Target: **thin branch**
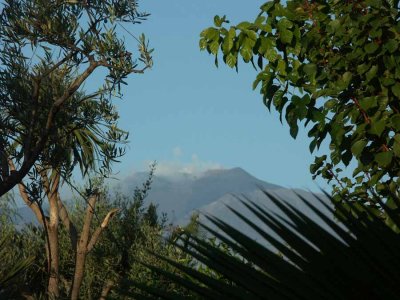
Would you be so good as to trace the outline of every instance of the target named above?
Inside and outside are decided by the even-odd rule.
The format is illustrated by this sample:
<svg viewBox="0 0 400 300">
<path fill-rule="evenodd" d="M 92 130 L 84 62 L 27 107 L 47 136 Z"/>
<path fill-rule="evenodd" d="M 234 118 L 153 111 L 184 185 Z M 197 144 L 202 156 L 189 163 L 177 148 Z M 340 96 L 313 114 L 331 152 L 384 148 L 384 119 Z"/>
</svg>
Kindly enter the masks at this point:
<svg viewBox="0 0 400 300">
<path fill-rule="evenodd" d="M 149 67 L 149 65 L 146 66 L 141 69 L 134 69 L 131 71 L 129 72 L 132 73 L 139 74 L 143 74 L 145 70 L 147 70 Z M 98 64 L 104 67 L 110 68 L 114 68 L 115 67 L 105 61 L 103 61 L 105 60 L 97 62 L 100 63 Z"/>
<path fill-rule="evenodd" d="M 354 102 L 357 107 L 363 116 L 365 123 L 370 124 L 371 122 L 371 120 L 364 109 L 361 106 L 359 102 L 356 97 L 351 97 L 351 98 Z"/>
<path fill-rule="evenodd" d="M 53 65 L 50 69 L 48 69 L 45 73 L 41 74 L 40 79 L 42 79 L 46 77 L 54 71 L 63 64 L 69 60 L 75 55 L 79 52 L 76 50 L 72 52 L 71 52 L 62 59 L 57 63 Z"/>
</svg>

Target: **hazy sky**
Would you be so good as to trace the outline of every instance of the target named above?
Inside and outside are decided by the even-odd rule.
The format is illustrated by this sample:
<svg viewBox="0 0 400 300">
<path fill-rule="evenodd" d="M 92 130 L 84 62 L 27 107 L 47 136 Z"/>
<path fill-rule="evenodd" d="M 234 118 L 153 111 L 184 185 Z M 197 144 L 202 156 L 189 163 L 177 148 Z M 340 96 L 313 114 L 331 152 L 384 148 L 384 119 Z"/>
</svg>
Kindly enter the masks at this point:
<svg viewBox="0 0 400 300">
<path fill-rule="evenodd" d="M 155 48 L 153 69 L 142 75 L 132 75 L 128 81 L 128 87 L 124 87 L 124 100 L 115 102 L 121 114 L 120 126 L 130 132 L 130 145 L 128 151 L 121 164 L 115 166 L 115 170 L 120 172 L 121 177 L 136 171 L 145 170 L 149 161 L 157 160 L 159 164 L 159 172 L 167 173 L 175 170 L 196 172 L 209 168 L 227 168 L 239 166 L 260 179 L 289 187 L 317 189 L 317 184 L 312 180 L 309 170 L 309 165 L 313 160 L 308 148 L 309 140 L 302 129 L 296 141 L 290 137 L 288 127 L 279 122 L 278 114 L 274 111 L 270 113 L 263 104 L 258 91 L 252 91 L 252 83 L 257 73 L 250 65 L 240 64 L 238 74 L 221 63 L 218 69 L 214 66 L 214 59 L 205 52 L 200 52 L 198 44 L 200 30 L 212 25 L 214 14 L 226 14 L 229 20 L 235 23 L 245 20 L 254 20 L 262 1 L 249 0 L 245 1 L 231 0 L 149 0 L 138 2 L 142 9 L 152 14 L 148 20 L 132 28 L 135 35 L 144 32 L 149 39 L 151 47 Z M 324 182 L 320 180 L 318 184 L 325 187 Z M 134 42 L 128 44 L 135 48 Z"/>
</svg>

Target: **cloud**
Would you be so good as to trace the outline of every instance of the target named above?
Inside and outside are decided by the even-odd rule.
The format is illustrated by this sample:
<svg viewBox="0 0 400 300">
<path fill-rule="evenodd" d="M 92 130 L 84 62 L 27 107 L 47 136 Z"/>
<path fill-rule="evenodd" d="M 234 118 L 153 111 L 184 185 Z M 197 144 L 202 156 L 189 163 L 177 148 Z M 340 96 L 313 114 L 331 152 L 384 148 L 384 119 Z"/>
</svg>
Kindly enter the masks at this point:
<svg viewBox="0 0 400 300">
<path fill-rule="evenodd" d="M 209 170 L 220 170 L 225 168 L 220 164 L 215 162 L 203 160 L 199 158 L 197 154 L 193 153 L 189 161 L 185 161 L 183 155 L 183 151 L 178 145 L 172 149 L 172 153 L 173 157 L 171 160 L 167 160 L 157 161 L 156 170 L 155 174 L 159 176 L 166 176 L 171 177 L 183 175 L 201 176 L 205 172 Z M 148 165 L 153 163 L 149 161 L 145 163 Z"/>
<path fill-rule="evenodd" d="M 181 157 L 183 153 L 180 147 L 176 146 L 172 151 L 173 152 L 173 156 L 176 158 L 177 158 Z"/>
</svg>

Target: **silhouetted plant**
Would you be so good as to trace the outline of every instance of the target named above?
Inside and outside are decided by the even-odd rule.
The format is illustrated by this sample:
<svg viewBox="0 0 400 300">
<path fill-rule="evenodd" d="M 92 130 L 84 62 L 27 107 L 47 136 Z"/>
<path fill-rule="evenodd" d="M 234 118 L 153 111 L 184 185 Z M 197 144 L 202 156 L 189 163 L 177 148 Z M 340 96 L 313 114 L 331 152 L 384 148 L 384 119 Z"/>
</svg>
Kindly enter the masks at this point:
<svg viewBox="0 0 400 300">
<path fill-rule="evenodd" d="M 264 192 L 283 214 L 274 213 L 259 205 L 248 200 L 241 199 L 241 203 L 254 215 L 251 219 L 235 208 L 229 207 L 232 212 L 261 236 L 262 240 L 256 241 L 220 219 L 212 216 L 205 216 L 214 226 L 200 225 L 205 229 L 236 252 L 240 257 L 233 255 L 224 249 L 188 233 L 188 238 L 180 239 L 190 246 L 185 248 L 178 242 L 176 246 L 199 262 L 196 266 L 190 267 L 153 253 L 155 257 L 162 259 L 185 274 L 186 277 L 171 273 L 160 268 L 146 264 L 152 270 L 166 277 L 196 294 L 201 299 L 353 299 L 398 299 L 400 294 L 400 235 L 375 214 L 368 206 L 362 207 L 348 201 L 337 203 L 330 198 L 335 207 L 331 207 L 319 196 L 315 195 L 316 199 L 333 215 L 329 216 L 313 205 L 311 199 L 301 199 L 325 224 L 321 226 L 316 219 L 306 215 L 287 201 L 283 201 L 266 192 Z M 155 289 L 151 286 L 139 285 L 145 295 L 152 295 L 157 299 L 185 299 L 180 294 Z M 381 207 L 392 219 L 394 225 L 400 227 L 400 217 L 378 199 Z M 223 279 L 202 270 L 204 266 L 222 276 Z M 332 218 L 335 210 L 338 221 Z M 256 220 L 262 222 L 263 226 L 257 225 Z"/>
</svg>

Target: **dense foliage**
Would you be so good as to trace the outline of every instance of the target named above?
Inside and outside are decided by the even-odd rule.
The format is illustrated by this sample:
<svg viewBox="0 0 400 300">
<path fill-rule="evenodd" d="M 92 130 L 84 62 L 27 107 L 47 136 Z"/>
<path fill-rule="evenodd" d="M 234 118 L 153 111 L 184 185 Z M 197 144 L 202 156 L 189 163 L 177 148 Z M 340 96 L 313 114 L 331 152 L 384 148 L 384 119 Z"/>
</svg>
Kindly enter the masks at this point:
<svg viewBox="0 0 400 300">
<path fill-rule="evenodd" d="M 226 65 L 238 69 L 239 56 L 259 70 L 253 88 L 259 87 L 265 104 L 270 109 L 273 105 L 290 127 L 290 133 L 295 139 L 301 121 L 310 126 L 307 133 L 311 137 L 310 152 L 314 152 L 325 140 L 329 140 L 330 156 L 324 155 L 316 158 L 310 169 L 312 173 L 334 181 L 334 191 L 336 195 L 355 198 L 359 201 L 376 203 L 371 197 L 374 193 L 388 199 L 399 196 L 400 172 L 400 46 L 399 1 L 377 0 L 350 1 L 332 0 L 290 0 L 286 1 L 268 1 L 260 7 L 260 12 L 254 21 L 228 26 L 226 17 L 215 16 L 215 27 L 206 28 L 201 34 L 200 48 L 214 55 L 217 63 L 219 53 Z M 349 167 L 352 160 L 355 164 L 352 179 L 341 175 L 341 165 Z"/>
</svg>

